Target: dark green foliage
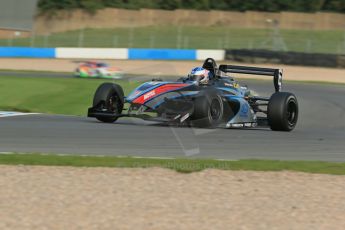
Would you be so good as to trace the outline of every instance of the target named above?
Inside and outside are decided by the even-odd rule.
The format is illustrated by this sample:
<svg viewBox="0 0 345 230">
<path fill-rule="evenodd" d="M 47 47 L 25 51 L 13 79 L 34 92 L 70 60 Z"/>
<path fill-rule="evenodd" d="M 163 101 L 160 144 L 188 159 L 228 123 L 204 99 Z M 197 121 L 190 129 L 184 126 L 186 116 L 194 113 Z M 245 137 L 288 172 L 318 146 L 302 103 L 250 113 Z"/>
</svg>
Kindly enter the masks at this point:
<svg viewBox="0 0 345 230">
<path fill-rule="evenodd" d="M 38 7 L 42 10 L 46 10 L 63 9 L 71 9 L 81 7 L 78 5 L 78 1 L 74 0 L 62 0 L 58 1 L 48 0 L 39 0 L 38 5 Z"/>
<path fill-rule="evenodd" d="M 181 7 L 181 4 L 180 0 L 168 0 L 170 1 L 162 0 L 157 0 L 157 6 L 156 4 L 157 8 L 158 8 L 166 10 L 173 10 L 177 9 Z"/>
<path fill-rule="evenodd" d="M 340 12 L 345 13 L 345 0 L 325 0 L 323 10 L 330 11 L 336 11 Z"/>
<path fill-rule="evenodd" d="M 208 10 L 209 8 L 209 0 L 185 0 L 181 1 L 181 8 L 190 9 L 204 10 Z"/>
<path fill-rule="evenodd" d="M 80 0 L 79 5 L 80 3 L 80 8 L 84 9 L 92 13 L 93 13 L 97 10 L 103 8 L 104 8 L 103 2 L 99 0 Z"/>
<path fill-rule="evenodd" d="M 345 12 L 345 0 L 245 0 L 247 1 L 239 0 L 62 0 L 58 1 L 54 0 L 39 0 L 38 6 L 41 11 L 65 9 L 67 10 L 79 8 L 92 12 L 102 8 L 109 7 L 132 9 L 148 8 L 152 8 L 170 10 L 178 9 L 180 8 L 185 9 L 208 10 L 212 9 L 238 11 L 264 11 L 273 12 L 286 11 L 309 12 L 323 11 L 340 12 Z"/>
</svg>

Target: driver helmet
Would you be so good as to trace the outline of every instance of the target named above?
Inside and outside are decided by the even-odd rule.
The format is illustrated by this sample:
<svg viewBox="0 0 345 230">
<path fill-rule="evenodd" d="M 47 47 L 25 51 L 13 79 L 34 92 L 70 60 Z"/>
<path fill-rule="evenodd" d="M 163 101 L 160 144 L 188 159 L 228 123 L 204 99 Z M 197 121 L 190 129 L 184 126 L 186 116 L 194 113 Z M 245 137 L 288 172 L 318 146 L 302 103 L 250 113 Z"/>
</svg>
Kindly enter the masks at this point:
<svg viewBox="0 0 345 230">
<path fill-rule="evenodd" d="M 209 80 L 209 71 L 201 67 L 194 67 L 191 72 L 188 76 L 188 78 L 189 80 L 198 82 L 200 84 L 208 84 Z"/>
</svg>

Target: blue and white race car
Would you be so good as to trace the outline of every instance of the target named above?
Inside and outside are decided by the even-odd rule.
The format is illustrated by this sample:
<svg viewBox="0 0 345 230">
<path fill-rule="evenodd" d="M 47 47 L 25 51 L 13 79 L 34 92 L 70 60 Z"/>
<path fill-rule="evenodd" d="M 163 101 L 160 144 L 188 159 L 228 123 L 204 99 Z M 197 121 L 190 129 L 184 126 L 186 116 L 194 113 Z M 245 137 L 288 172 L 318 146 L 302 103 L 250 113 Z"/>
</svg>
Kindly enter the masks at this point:
<svg viewBox="0 0 345 230">
<path fill-rule="evenodd" d="M 296 125 L 298 117 L 298 103 L 294 94 L 287 92 L 281 92 L 282 82 L 282 71 L 278 69 L 225 65 L 218 66 L 212 58 L 207 58 L 201 67 L 193 68 L 190 74 L 175 81 L 169 81 L 153 80 L 142 84 L 125 97 L 121 86 L 113 83 L 104 83 L 98 87 L 95 93 L 92 107 L 88 109 L 88 117 L 94 117 L 103 122 L 114 122 L 121 117 L 135 117 L 147 120 L 166 122 L 170 124 L 186 124 L 191 126 L 212 128 L 216 127 L 237 128 L 247 128 L 259 126 L 265 126 L 278 131 L 292 131 Z M 227 76 L 228 73 L 252 74 L 273 76 L 275 91 L 271 97 L 260 97 L 251 95 L 247 87 L 242 87 L 231 77 Z"/>
</svg>

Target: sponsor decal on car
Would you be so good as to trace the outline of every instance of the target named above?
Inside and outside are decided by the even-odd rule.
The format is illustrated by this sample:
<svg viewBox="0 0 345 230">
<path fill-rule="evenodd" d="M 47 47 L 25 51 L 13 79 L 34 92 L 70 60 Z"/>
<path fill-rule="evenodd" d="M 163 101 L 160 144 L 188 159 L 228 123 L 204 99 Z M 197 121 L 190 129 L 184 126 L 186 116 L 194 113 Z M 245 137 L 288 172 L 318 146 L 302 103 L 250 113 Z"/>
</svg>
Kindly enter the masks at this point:
<svg viewBox="0 0 345 230">
<path fill-rule="evenodd" d="M 237 83 L 234 83 L 233 86 L 235 88 L 239 88 L 241 86 Z"/>
<path fill-rule="evenodd" d="M 166 84 L 159 86 L 153 90 L 145 94 L 140 96 L 133 101 L 135 103 L 140 104 L 144 103 L 155 96 L 165 93 L 169 91 L 176 90 L 185 86 L 187 86 L 187 84 Z M 142 87 L 148 83 L 145 83 L 145 84 L 140 87 Z M 158 83 L 156 84 L 160 84 L 162 83 Z M 145 90 L 145 89 L 146 88 L 142 89 Z M 140 88 L 139 89 L 140 91 Z"/>
<path fill-rule="evenodd" d="M 224 85 L 229 87 L 233 87 L 235 86 L 231 83 L 224 83 Z"/>
<path fill-rule="evenodd" d="M 156 94 L 155 91 L 156 90 L 153 90 L 149 92 L 144 95 L 144 100 L 146 100 L 152 97 Z"/>
<path fill-rule="evenodd" d="M 236 123 L 230 123 L 230 122 L 226 124 L 226 127 L 229 128 L 247 128 L 256 127 L 257 125 L 257 123 L 256 122 L 252 122 Z"/>
</svg>

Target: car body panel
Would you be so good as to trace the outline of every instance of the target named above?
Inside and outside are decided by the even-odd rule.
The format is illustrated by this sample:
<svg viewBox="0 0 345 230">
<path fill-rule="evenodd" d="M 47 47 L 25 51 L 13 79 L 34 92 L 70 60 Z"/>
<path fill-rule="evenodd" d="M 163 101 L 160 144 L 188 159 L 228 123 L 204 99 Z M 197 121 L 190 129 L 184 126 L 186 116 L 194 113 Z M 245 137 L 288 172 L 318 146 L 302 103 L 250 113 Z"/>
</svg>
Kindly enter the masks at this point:
<svg viewBox="0 0 345 230">
<path fill-rule="evenodd" d="M 136 106 L 137 107 L 143 106 L 153 111 L 159 110 L 166 100 L 189 100 L 196 97 L 204 91 L 211 88 L 218 91 L 224 102 L 235 103 L 240 107 L 237 113 L 225 118 L 225 126 L 230 128 L 234 124 L 245 124 L 255 126 L 256 120 L 256 115 L 246 99 L 244 97 L 248 94 L 248 90 L 246 87 L 242 87 L 231 78 L 225 78 L 220 80 L 216 80 L 210 85 L 199 86 L 195 82 L 185 81 L 180 82 L 166 81 L 154 81 L 146 82 L 136 88 L 125 98 L 125 102 Z M 180 117 L 184 115 L 185 111 L 192 110 L 189 108 L 185 109 L 176 109 L 176 116 L 180 115 Z M 229 105 L 225 103 L 225 107 Z"/>
</svg>

